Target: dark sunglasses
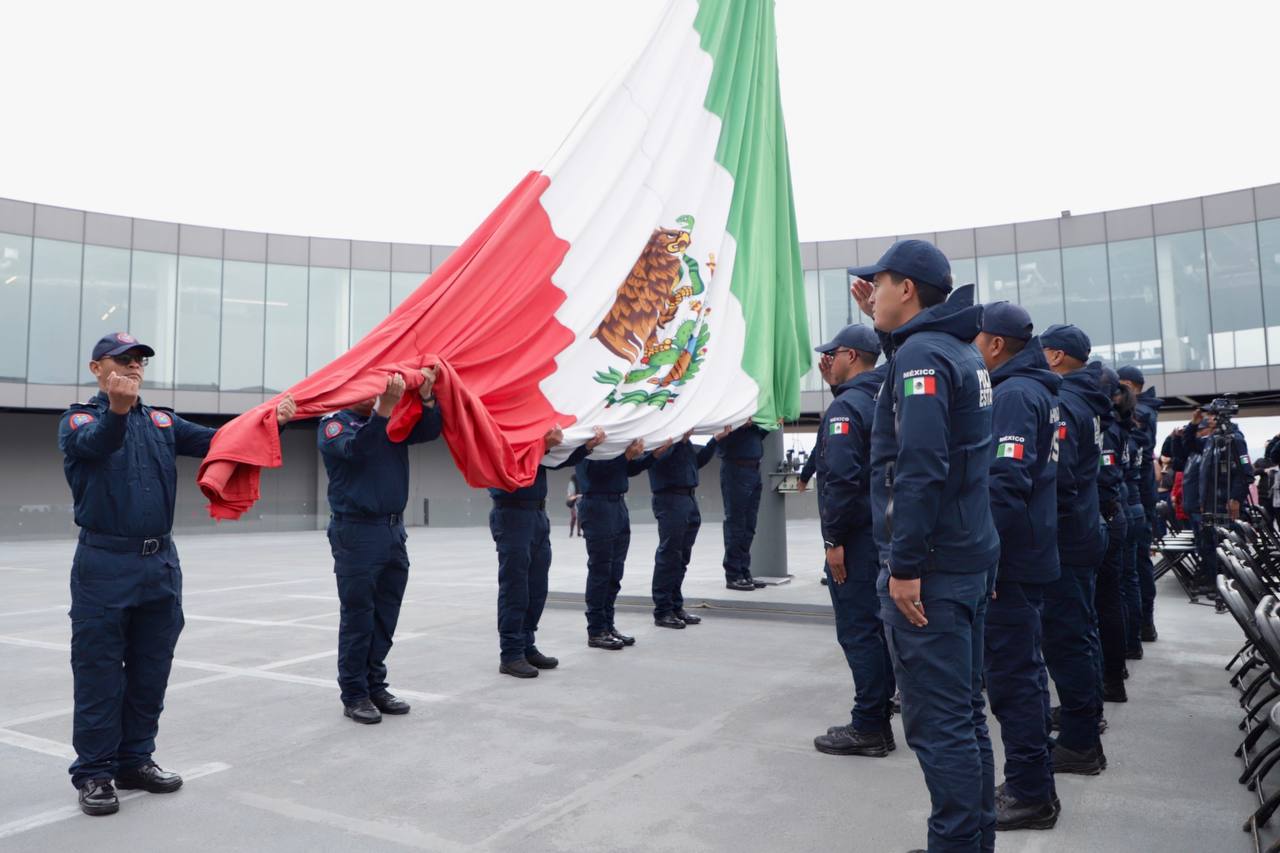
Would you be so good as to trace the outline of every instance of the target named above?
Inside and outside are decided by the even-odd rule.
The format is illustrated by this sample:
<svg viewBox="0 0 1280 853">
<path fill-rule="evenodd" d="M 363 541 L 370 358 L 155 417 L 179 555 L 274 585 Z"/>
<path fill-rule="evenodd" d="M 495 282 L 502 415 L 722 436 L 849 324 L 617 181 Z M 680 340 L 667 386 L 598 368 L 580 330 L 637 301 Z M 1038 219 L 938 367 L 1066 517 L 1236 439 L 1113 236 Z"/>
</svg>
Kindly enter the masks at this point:
<svg viewBox="0 0 1280 853">
<path fill-rule="evenodd" d="M 144 367 L 149 364 L 149 357 L 142 356 L 125 353 L 125 354 L 104 357 L 124 366 L 130 366 L 136 363 L 137 364 Z"/>
</svg>

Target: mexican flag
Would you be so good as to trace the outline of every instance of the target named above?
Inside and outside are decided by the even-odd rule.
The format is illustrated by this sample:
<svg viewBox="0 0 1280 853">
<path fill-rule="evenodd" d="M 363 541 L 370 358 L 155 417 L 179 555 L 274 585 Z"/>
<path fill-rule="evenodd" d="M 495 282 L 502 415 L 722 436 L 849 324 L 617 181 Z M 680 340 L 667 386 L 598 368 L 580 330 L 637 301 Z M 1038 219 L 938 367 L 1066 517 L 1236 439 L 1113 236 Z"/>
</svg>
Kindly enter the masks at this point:
<svg viewBox="0 0 1280 853">
<path fill-rule="evenodd" d="M 605 459 L 639 437 L 652 446 L 690 430 L 706 434 L 751 418 L 766 429 L 799 413 L 799 384 L 811 361 L 784 124 L 781 111 L 772 0 L 672 0 L 640 55 L 604 89 L 547 164 L 526 176 L 451 257 L 387 318 L 346 354 L 289 389 L 299 404 L 299 417 L 318 416 L 379 394 L 391 372 L 403 373 L 411 389 L 421 383 L 420 366 L 440 365 L 436 388 L 451 452 L 469 485 L 511 489 L 531 482 L 543 457 L 542 436 L 556 424 L 566 429 L 560 459 L 602 426 L 610 439 L 595 455 Z M 198 476 L 215 518 L 238 518 L 258 497 L 258 469 L 283 463 L 273 413 L 278 397 L 242 415 L 220 430 Z M 404 438 L 421 413 L 416 393 L 407 393 L 393 415 L 389 435 Z"/>
</svg>

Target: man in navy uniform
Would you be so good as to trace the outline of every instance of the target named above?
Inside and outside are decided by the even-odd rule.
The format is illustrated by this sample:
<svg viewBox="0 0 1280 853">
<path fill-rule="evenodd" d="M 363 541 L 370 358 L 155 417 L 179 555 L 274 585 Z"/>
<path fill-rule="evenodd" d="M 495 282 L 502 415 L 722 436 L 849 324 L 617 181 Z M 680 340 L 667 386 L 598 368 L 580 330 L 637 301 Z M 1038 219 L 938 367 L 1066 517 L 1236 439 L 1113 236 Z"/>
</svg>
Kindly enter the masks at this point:
<svg viewBox="0 0 1280 853">
<path fill-rule="evenodd" d="M 836 395 L 820 424 L 821 452 L 816 464 L 819 475 L 819 505 L 826 558 L 825 569 L 834 612 L 837 637 L 853 676 L 854 698 L 850 724 L 835 726 L 813 740 L 816 749 L 827 754 L 884 757 L 895 745 L 890 725 L 891 701 L 895 688 L 893 670 L 879 614 L 880 604 L 876 584 L 880 566 L 872 531 L 870 499 L 870 439 L 876 396 L 884 380 L 885 368 L 874 368 L 882 346 L 872 328 L 854 324 L 841 329 L 831 341 L 815 349 L 822 354 L 822 372 L 836 388 Z"/>
<path fill-rule="evenodd" d="M 1216 528 L 1229 526 L 1228 521 L 1239 519 L 1242 505 L 1249 501 L 1249 487 L 1252 480 L 1252 464 L 1244 436 L 1234 423 L 1223 424 L 1219 417 L 1214 417 L 1215 430 L 1202 440 L 1202 453 L 1199 483 L 1203 533 L 1202 542 L 1209 565 L 1205 570 L 1204 578 L 1209 588 L 1213 587 L 1220 569 L 1216 553 L 1218 538 Z"/>
<path fill-rule="evenodd" d="M 1101 656 L 1102 699 L 1106 702 L 1127 702 L 1127 692 L 1124 682 L 1126 645 L 1124 601 L 1122 586 L 1128 522 L 1125 507 L 1124 467 L 1127 463 L 1128 449 L 1125 433 L 1120 424 L 1119 404 L 1126 392 L 1113 369 L 1102 366 L 1102 390 L 1112 398 L 1114 409 L 1102 417 L 1103 444 L 1097 482 L 1100 510 L 1106 526 L 1107 547 L 1097 574 L 1094 601 L 1099 641 L 1094 653 Z"/>
<path fill-rule="evenodd" d="M 983 625 L 1001 548 L 990 509 L 989 475 L 992 453 L 992 389 L 989 375 L 973 342 L 980 330 L 981 308 L 972 304 L 972 287 L 963 288 L 947 300 L 952 284 L 949 261 L 927 241 L 905 240 L 893 244 L 876 265 L 849 270 L 857 280 L 852 290 L 865 311 L 869 306 L 888 358 L 885 383 L 878 397 L 871 442 L 871 494 L 875 541 L 879 549 L 881 613 L 901 695 L 905 736 L 922 766 L 933 804 L 928 829 L 930 851 L 993 851 L 995 833 L 994 764 L 982 697 Z"/>
<path fill-rule="evenodd" d="M 631 534 L 626 498 L 630 478 L 648 469 L 652 463 L 652 454 L 645 454 L 643 439 L 636 439 L 621 454 L 611 459 L 585 459 L 577 463 L 575 474 L 579 487 L 578 517 L 588 556 L 585 598 L 589 647 L 617 651 L 636 642 L 634 637 L 620 633 L 615 626 L 615 604 L 621 585 Z"/>
<path fill-rule="evenodd" d="M 60 418 L 58 440 L 74 502 L 74 519 L 81 532 L 71 571 L 71 659 L 74 681 L 73 746 L 78 756 L 69 769 L 82 811 L 92 816 L 118 812 L 117 788 L 163 793 L 175 791 L 183 785 L 180 775 L 162 770 L 152 759 L 174 648 L 184 624 L 181 602 L 182 578 L 178 554 L 171 538 L 177 483 L 176 455 L 205 457 L 215 430 L 185 421 L 169 409 L 144 405 L 138 395 L 153 349 L 124 332 L 105 335 L 94 346 L 89 367 L 101 389 L 88 403 L 72 405 Z M 277 421 L 282 427 L 297 410 L 288 396 L 277 406 Z"/>
<path fill-rule="evenodd" d="M 500 640 L 500 672 L 518 678 L 535 678 L 542 669 L 554 669 L 560 661 L 540 652 L 535 645 L 535 635 L 546 601 L 551 560 L 550 525 L 545 510 L 548 467 L 556 469 L 574 466 L 606 439 L 604 431 L 596 427 L 593 437 L 557 465 L 538 467 L 534 481 L 528 486 L 509 491 L 491 487 L 488 491 L 493 502 L 488 521 L 499 560 L 498 629 Z M 563 432 L 556 426 L 544 436 L 544 448 L 548 452 L 563 442 Z"/>
<path fill-rule="evenodd" d="M 985 305 L 981 331 L 975 342 L 991 375 L 994 391 L 993 428 L 995 451 L 990 474 L 991 508 L 1002 545 L 995 591 L 988 608 L 985 635 L 986 682 L 992 711 L 1000 722 L 1005 756 L 1005 781 L 996 791 L 997 830 L 1052 829 L 1060 813 L 1049 755 L 1046 711 L 1048 678 L 1042 654 L 1042 613 L 1046 585 L 1058 579 L 1056 474 L 1058 453 L 1059 404 L 1057 394 L 1062 380 L 1050 370 L 1028 312 L 1009 301 Z"/>
<path fill-rule="evenodd" d="M 1050 366 L 1063 380 L 1059 395 L 1061 417 L 1057 487 L 1059 578 L 1046 587 L 1043 615 L 1045 660 L 1061 701 L 1060 733 L 1051 750 L 1054 772 L 1096 775 L 1107 767 L 1099 736 L 1102 706 L 1092 639 L 1094 616 L 1093 604 L 1095 576 L 1106 550 L 1098 501 L 1097 478 L 1101 462 L 1102 434 L 1100 418 L 1112 409 L 1111 400 L 1102 391 L 1100 365 L 1085 367 L 1092 348 L 1087 335 L 1076 326 L 1057 324 L 1046 329 L 1039 337 Z"/>
<path fill-rule="evenodd" d="M 763 440 L 769 433 L 750 420 L 717 443 L 716 452 L 720 459 L 720 483 L 724 510 L 723 533 L 725 547 L 723 562 L 727 590 L 749 591 L 766 586 L 763 582 L 755 582 L 751 574 L 751 548 L 755 535 L 762 490 L 760 465 L 763 454 Z"/>
<path fill-rule="evenodd" d="M 410 704 L 388 692 L 386 658 L 391 648 L 407 580 L 409 564 L 403 515 L 408 498 L 409 476 L 408 445 L 432 441 L 442 433 L 441 415 L 432 391 L 437 369 L 422 369 L 424 380 L 420 388 L 422 414 L 409 436 L 402 442 L 391 441 L 387 434 L 389 418 L 405 392 L 406 384 L 400 373 L 389 376 L 383 394 L 321 419 L 318 430 L 318 443 L 328 478 L 328 501 L 331 511 L 328 536 L 335 563 L 334 567 L 341 612 L 338 641 L 338 679 L 345 716 L 361 724 L 380 723 L 383 714 L 399 715 L 409 713 Z"/>
<path fill-rule="evenodd" d="M 1152 536 L 1156 525 L 1157 486 L 1153 459 L 1159 410 L 1163 405 L 1163 400 L 1156 396 L 1154 388 L 1145 388 L 1145 376 L 1137 366 L 1125 365 L 1117 371 L 1118 379 L 1133 392 L 1136 398 L 1136 413 L 1143 437 L 1140 464 L 1140 499 L 1144 512 L 1145 527 L 1138 537 L 1136 556 L 1136 568 L 1141 591 L 1142 619 L 1139 633 L 1141 642 L 1155 642 L 1158 636 L 1154 623 L 1155 582 L 1150 550 Z"/>
<path fill-rule="evenodd" d="M 727 428 L 701 448 L 696 448 L 689 440 L 691 432 L 668 448 L 654 451 L 654 461 L 649 470 L 653 512 L 658 524 L 659 543 L 655 555 L 655 566 L 652 581 L 655 625 L 666 628 L 681 629 L 701 622 L 701 618 L 685 611 L 681 588 L 700 526 L 701 518 L 695 494 L 699 481 L 699 471 L 714 457 L 717 440 L 727 435 L 731 427 Z"/>
</svg>

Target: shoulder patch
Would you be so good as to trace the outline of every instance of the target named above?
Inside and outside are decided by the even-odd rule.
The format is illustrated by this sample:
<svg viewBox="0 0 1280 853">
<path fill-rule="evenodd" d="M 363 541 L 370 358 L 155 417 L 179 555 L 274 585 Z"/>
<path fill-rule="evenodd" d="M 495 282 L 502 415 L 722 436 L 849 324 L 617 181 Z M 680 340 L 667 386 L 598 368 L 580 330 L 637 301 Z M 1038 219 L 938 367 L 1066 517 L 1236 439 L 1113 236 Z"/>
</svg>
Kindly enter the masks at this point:
<svg viewBox="0 0 1280 853">
<path fill-rule="evenodd" d="M 326 438 L 332 439 L 341 434 L 344 430 L 344 425 L 340 420 L 334 419 L 326 423 L 323 431 Z"/>
<path fill-rule="evenodd" d="M 1017 460 L 1023 459 L 1024 455 L 1024 444 L 1014 441 L 1002 441 L 997 447 L 996 458 L 1009 458 Z"/>
<path fill-rule="evenodd" d="M 86 412 L 76 412 L 70 416 L 68 423 L 71 429 L 75 430 L 96 420 L 95 416 Z"/>
<path fill-rule="evenodd" d="M 153 423 L 159 428 L 168 428 L 173 426 L 173 419 L 171 415 L 165 411 L 155 410 L 150 411 L 150 417 Z"/>
</svg>

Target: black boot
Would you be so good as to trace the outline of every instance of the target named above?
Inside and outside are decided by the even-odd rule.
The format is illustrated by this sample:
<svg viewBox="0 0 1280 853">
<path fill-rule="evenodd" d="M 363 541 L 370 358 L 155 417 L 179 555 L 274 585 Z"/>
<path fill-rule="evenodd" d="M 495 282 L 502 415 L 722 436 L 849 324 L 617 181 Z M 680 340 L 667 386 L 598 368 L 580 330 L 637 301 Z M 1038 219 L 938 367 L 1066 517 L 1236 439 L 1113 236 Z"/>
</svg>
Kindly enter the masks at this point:
<svg viewBox="0 0 1280 853">
<path fill-rule="evenodd" d="M 669 613 L 658 616 L 657 614 L 654 618 L 655 625 L 659 627 L 675 629 L 684 629 L 686 626 L 685 622 L 672 613 Z"/>
<path fill-rule="evenodd" d="M 1140 629 L 1140 638 L 1142 642 L 1156 642 L 1158 638 L 1158 633 L 1153 623 L 1148 623 Z"/>
<path fill-rule="evenodd" d="M 608 632 L 615 638 L 622 642 L 624 646 L 631 646 L 635 645 L 636 641 L 634 637 L 620 633 L 616 628 L 611 626 Z"/>
<path fill-rule="evenodd" d="M 996 795 L 996 831 L 1019 830 L 1025 829 L 1034 830 L 1048 830 L 1054 827 L 1060 813 L 1060 806 L 1054 801 L 1034 803 L 1020 801 L 1012 796 L 1001 786 Z"/>
<path fill-rule="evenodd" d="M 753 591 L 757 588 L 750 580 L 743 578 L 733 578 L 731 579 L 726 579 L 726 589 L 745 592 L 748 591 Z"/>
<path fill-rule="evenodd" d="M 767 585 L 765 582 L 757 580 L 749 574 L 745 575 L 745 580 L 753 585 L 757 589 L 764 589 Z"/>
<path fill-rule="evenodd" d="M 363 724 L 376 724 L 381 722 L 382 714 L 369 698 L 364 698 L 344 707 L 344 715 L 355 722 Z"/>
<path fill-rule="evenodd" d="M 140 789 L 152 793 L 171 793 L 182 787 L 183 781 L 179 774 L 164 771 L 151 760 L 138 767 L 119 770 L 115 776 L 115 786 L 122 790 Z"/>
<path fill-rule="evenodd" d="M 1085 775 L 1099 775 L 1106 767 L 1106 760 L 1100 745 L 1091 748 L 1085 752 L 1079 752 L 1065 748 L 1055 742 L 1051 749 L 1051 757 L 1054 773 Z"/>
<path fill-rule="evenodd" d="M 1144 656 L 1144 652 L 1142 647 L 1140 644 L 1138 646 L 1126 650 L 1125 655 L 1125 660 L 1142 660 Z"/>
<path fill-rule="evenodd" d="M 524 679 L 534 678 L 539 675 L 539 670 L 533 666 L 525 659 L 521 658 L 513 661 L 500 663 L 499 671 L 501 673 Z"/>
<path fill-rule="evenodd" d="M 559 662 L 557 658 L 549 656 L 543 654 L 535 648 L 526 652 L 526 659 L 527 663 L 540 670 L 548 670 L 557 668 Z"/>
<path fill-rule="evenodd" d="M 817 736 L 814 740 L 814 745 L 817 750 L 826 754 L 839 755 L 852 755 L 874 757 L 883 757 L 888 755 L 889 750 L 883 732 L 861 732 L 849 725 L 827 734 Z"/>
<path fill-rule="evenodd" d="M 675 616 L 687 625 L 696 625 L 701 623 L 702 618 L 689 613 L 682 608 L 675 609 Z"/>
<path fill-rule="evenodd" d="M 1108 679 L 1104 680 L 1102 696 L 1104 702 L 1127 702 L 1127 692 L 1125 686 L 1123 677 L 1115 679 Z"/>
<path fill-rule="evenodd" d="M 388 692 L 384 690 L 371 695 L 370 699 L 373 705 L 383 714 L 396 715 L 402 715 L 410 712 L 410 704 Z"/>
<path fill-rule="evenodd" d="M 79 806 L 84 814 L 92 816 L 102 816 L 116 813 L 119 809 L 119 802 L 111 781 L 107 779 L 87 780 L 79 789 Z"/>
<path fill-rule="evenodd" d="M 609 650 L 620 650 L 624 648 L 624 643 L 610 633 L 605 633 L 588 637 L 588 646 L 592 648 L 597 648 Z"/>
</svg>

